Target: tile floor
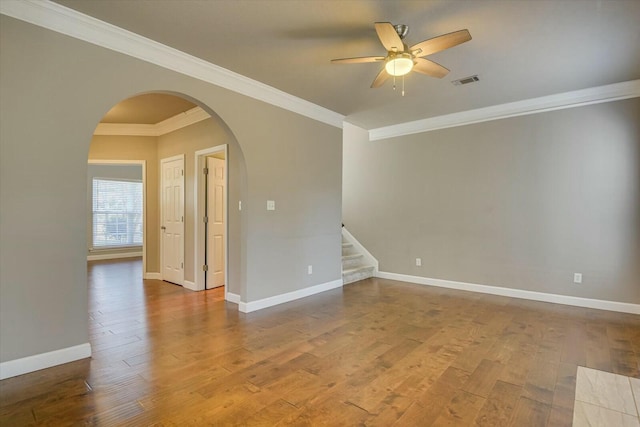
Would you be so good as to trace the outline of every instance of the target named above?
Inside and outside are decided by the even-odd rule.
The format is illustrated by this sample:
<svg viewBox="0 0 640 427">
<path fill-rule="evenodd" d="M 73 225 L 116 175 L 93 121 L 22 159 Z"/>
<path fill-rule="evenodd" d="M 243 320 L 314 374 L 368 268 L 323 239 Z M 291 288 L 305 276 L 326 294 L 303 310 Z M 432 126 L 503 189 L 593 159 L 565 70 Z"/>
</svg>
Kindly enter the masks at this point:
<svg viewBox="0 0 640 427">
<path fill-rule="evenodd" d="M 576 389 L 573 422 L 573 427 L 599 426 L 608 427 L 640 427 L 640 379 L 610 373 L 578 366 L 576 382 Z"/>
</svg>

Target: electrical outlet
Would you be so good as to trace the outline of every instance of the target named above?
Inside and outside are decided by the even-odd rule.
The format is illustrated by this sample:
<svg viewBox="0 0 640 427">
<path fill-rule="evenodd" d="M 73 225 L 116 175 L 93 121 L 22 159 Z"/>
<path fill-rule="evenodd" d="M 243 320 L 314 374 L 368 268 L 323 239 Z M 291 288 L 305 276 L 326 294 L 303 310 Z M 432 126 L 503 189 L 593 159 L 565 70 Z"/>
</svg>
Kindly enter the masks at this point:
<svg viewBox="0 0 640 427">
<path fill-rule="evenodd" d="M 313 273 L 313 269 L 312 265 L 308 265 L 308 275 L 312 275 Z"/>
<path fill-rule="evenodd" d="M 242 201 L 239 201 L 239 203 L 238 208 L 240 212 L 242 209 Z"/>
<path fill-rule="evenodd" d="M 415 263 L 416 266 L 420 266 L 422 265 L 422 261 L 421 258 L 416 258 Z"/>
<path fill-rule="evenodd" d="M 574 273 L 574 277 L 573 282 L 577 284 L 582 283 L 582 274 L 580 273 Z"/>
</svg>

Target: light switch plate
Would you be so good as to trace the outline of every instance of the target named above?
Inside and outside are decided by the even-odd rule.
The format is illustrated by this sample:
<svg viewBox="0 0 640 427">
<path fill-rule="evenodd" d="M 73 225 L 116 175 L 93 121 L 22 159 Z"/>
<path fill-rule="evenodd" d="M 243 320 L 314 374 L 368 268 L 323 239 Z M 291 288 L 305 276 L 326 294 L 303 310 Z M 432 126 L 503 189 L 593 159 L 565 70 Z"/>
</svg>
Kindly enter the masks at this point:
<svg viewBox="0 0 640 427">
<path fill-rule="evenodd" d="M 274 209 L 275 211 L 275 201 L 271 200 L 267 200 L 267 210 L 273 211 Z"/>
</svg>

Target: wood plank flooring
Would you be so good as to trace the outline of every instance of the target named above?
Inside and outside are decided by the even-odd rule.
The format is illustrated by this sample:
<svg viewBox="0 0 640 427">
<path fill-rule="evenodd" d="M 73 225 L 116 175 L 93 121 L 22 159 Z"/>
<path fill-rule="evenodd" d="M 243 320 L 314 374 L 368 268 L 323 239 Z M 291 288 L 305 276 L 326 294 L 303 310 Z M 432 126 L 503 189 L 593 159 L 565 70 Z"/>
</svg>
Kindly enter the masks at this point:
<svg viewBox="0 0 640 427">
<path fill-rule="evenodd" d="M 43 425 L 147 425 L 356 426 L 432 426 L 455 425 L 502 426 L 570 426 L 572 422 L 577 365 L 629 376 L 640 377 L 640 316 L 543 303 L 429 287 L 371 278 L 328 292 L 250 314 L 239 313 L 236 305 L 224 301 L 222 289 L 196 293 L 160 281 L 142 280 L 140 260 L 94 262 L 89 265 L 89 321 L 92 358 L 0 381 L 0 426 Z"/>
</svg>

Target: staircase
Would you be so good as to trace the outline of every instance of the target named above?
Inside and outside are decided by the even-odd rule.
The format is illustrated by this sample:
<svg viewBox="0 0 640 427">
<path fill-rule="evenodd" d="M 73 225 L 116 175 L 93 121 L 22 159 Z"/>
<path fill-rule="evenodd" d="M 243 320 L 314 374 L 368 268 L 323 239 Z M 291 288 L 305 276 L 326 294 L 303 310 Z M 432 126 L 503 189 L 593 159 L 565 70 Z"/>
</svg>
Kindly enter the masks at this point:
<svg viewBox="0 0 640 427">
<path fill-rule="evenodd" d="M 375 268 L 373 265 L 368 265 L 362 253 L 359 253 L 353 244 L 347 241 L 343 235 L 342 242 L 342 271 L 343 283 L 344 285 L 368 278 L 373 277 Z"/>
</svg>

